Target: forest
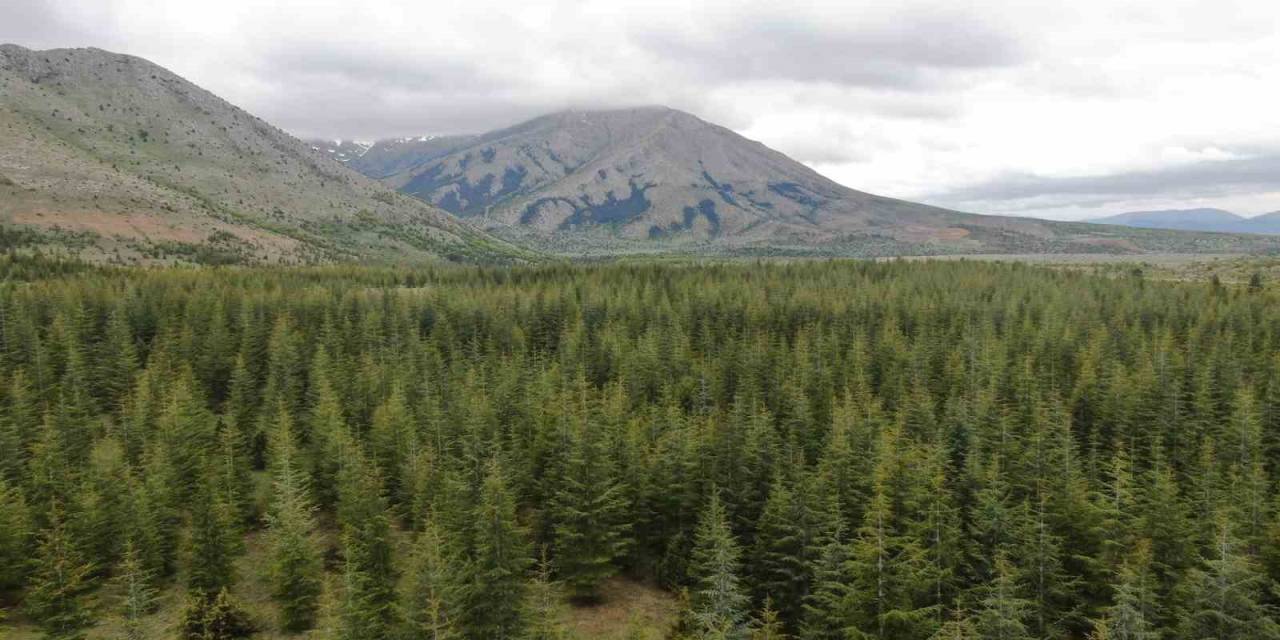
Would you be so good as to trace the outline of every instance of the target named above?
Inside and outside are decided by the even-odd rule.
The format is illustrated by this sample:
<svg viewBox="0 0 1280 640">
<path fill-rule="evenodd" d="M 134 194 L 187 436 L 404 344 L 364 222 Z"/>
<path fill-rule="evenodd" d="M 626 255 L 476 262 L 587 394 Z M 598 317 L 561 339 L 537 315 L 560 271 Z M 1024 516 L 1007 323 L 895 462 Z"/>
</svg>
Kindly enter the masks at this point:
<svg viewBox="0 0 1280 640">
<path fill-rule="evenodd" d="M 654 584 L 680 603 L 671 628 L 631 628 L 628 638 L 759 640 L 1280 639 L 1280 292 L 1264 283 L 1172 282 L 1126 270 L 1104 275 L 977 261 L 638 262 L 589 265 L 123 269 L 0 257 L 0 636 L 60 638 L 266 638 L 532 640 L 571 638 L 564 612 L 599 606 L 607 580 Z M 238 563 L 250 547 L 263 550 L 261 563 Z M 250 577 L 269 585 L 268 593 L 245 593 Z"/>
</svg>

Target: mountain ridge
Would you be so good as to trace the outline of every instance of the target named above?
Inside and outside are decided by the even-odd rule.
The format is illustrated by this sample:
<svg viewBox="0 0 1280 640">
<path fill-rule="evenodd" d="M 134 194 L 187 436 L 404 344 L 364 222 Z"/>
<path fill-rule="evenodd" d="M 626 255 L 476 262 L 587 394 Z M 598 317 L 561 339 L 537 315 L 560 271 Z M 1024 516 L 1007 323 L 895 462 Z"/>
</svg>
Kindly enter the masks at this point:
<svg viewBox="0 0 1280 640">
<path fill-rule="evenodd" d="M 0 190 L 0 221 L 7 228 L 5 244 L 40 247 L 102 260 L 128 262 L 202 261 L 207 262 L 319 262 L 339 260 L 418 260 L 515 255 L 520 251 L 431 206 L 401 195 L 353 171 L 279 129 L 160 66 L 138 57 L 91 48 L 35 51 L 15 45 L 0 45 Z"/>
<path fill-rule="evenodd" d="M 786 253 L 869 256 L 943 253 L 1066 252 L 1219 251 L 1232 244 L 1271 246 L 1267 241 L 1164 235 L 1115 227 L 963 213 L 867 193 L 842 185 L 760 143 L 691 114 L 659 105 L 599 111 L 566 109 L 482 134 L 450 137 L 421 150 L 395 141 L 376 141 L 365 158 L 381 149 L 396 160 L 373 168 L 356 159 L 347 164 L 389 186 L 475 222 L 500 235 L 570 254 L 676 250 L 761 253 L 777 250 Z"/>
<path fill-rule="evenodd" d="M 1088 220 L 1092 223 L 1156 229 L 1272 235 L 1280 234 L 1280 211 L 1251 217 L 1242 216 L 1229 211 L 1213 208 L 1194 208 L 1127 212 Z"/>
</svg>

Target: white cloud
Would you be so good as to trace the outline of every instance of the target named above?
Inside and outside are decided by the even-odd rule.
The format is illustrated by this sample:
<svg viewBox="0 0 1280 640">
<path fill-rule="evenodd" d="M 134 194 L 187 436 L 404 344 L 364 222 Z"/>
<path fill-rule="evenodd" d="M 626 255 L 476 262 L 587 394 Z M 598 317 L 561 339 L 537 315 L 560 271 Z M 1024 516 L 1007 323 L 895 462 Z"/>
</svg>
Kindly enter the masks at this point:
<svg viewBox="0 0 1280 640">
<path fill-rule="evenodd" d="M 397 0 L 363 3 L 346 0 L 218 0 L 8 0 L 0 5 L 0 39 L 34 47 L 96 46 L 146 57 L 297 134 L 357 139 L 484 130 L 553 110 L 660 103 L 692 111 L 797 157 L 852 188 L 988 212 L 1078 217 L 1167 202 L 1239 207 L 1245 214 L 1280 209 L 1280 180 L 1221 178 L 1223 170 L 1249 171 L 1248 158 L 1273 158 L 1280 148 L 1280 5 L 1270 0 L 1080 0 L 1070 3 L 993 0 L 982 2 L 836 0 L 778 3 L 769 1 L 573 0 Z M 1200 168 L 1192 174 L 1220 181 L 1191 188 L 1149 177 Z M 1098 193 L 1089 193 L 1089 180 L 1101 180 Z M 1028 184 L 1047 191 L 1027 195 Z"/>
</svg>

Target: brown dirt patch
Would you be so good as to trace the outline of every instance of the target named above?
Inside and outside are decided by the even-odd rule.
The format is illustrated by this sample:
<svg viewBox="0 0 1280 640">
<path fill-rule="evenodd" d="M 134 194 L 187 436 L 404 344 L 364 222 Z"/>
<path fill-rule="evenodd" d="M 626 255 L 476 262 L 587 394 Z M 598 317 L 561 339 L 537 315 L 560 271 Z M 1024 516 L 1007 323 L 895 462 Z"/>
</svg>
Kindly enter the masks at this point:
<svg viewBox="0 0 1280 640">
<path fill-rule="evenodd" d="M 572 606 L 567 613 L 567 626 L 575 638 L 597 640 L 621 640 L 627 637 L 628 631 L 637 630 L 643 633 L 642 637 L 657 640 L 665 637 L 674 625 L 678 614 L 678 600 L 674 595 L 655 586 L 623 578 L 611 578 L 601 587 L 602 603 L 592 606 Z"/>
</svg>

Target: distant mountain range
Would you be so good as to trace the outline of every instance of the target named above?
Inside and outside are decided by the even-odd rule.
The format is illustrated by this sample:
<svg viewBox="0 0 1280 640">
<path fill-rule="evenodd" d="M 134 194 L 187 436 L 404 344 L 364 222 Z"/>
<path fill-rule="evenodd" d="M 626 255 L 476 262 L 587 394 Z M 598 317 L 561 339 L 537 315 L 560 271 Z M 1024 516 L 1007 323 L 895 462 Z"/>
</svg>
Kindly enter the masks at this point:
<svg viewBox="0 0 1280 640">
<path fill-rule="evenodd" d="M 556 113 L 483 135 L 421 137 L 376 142 L 303 142 L 149 61 L 95 49 L 35 51 L 6 44 L 0 47 L 0 250 L 42 250 L 104 262 L 301 263 L 342 261 L 521 260 L 544 254 L 603 256 L 642 252 L 672 252 L 701 255 L 876 256 L 999 253 L 1280 252 L 1280 237 L 1191 233 L 967 214 L 870 194 L 842 186 L 772 149 L 689 114 L 661 107 Z"/>
<path fill-rule="evenodd" d="M 138 262 L 324 262 L 338 260 L 500 259 L 526 253 L 440 210 L 360 175 L 320 151 L 160 67 L 139 58 L 93 49 L 33 51 L 12 44 L 0 46 L 0 249 L 25 246 L 103 261 Z M 354 158 L 356 148 L 342 151 Z"/>
<path fill-rule="evenodd" d="M 1221 209 L 1200 208 L 1196 209 L 1184 209 L 1131 212 L 1088 220 L 1094 223 L 1142 228 L 1234 233 L 1280 235 L 1280 211 L 1253 217 L 1244 217 Z"/>
<path fill-rule="evenodd" d="M 870 256 L 959 253 L 1120 253 L 1154 251 L 1229 251 L 1279 247 L 1280 242 L 1129 230 L 1030 219 L 967 214 L 860 192 L 836 183 L 767 146 L 683 112 L 660 106 L 606 111 L 565 111 L 479 135 L 404 138 L 379 141 L 346 162 L 351 168 L 503 236 L 560 253 L 591 254 L 668 250 L 719 253 L 772 253 Z M 344 150 L 322 140 L 311 143 L 336 157 Z"/>
</svg>

